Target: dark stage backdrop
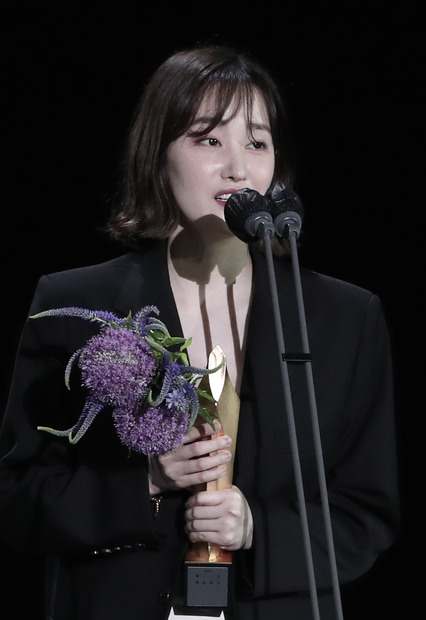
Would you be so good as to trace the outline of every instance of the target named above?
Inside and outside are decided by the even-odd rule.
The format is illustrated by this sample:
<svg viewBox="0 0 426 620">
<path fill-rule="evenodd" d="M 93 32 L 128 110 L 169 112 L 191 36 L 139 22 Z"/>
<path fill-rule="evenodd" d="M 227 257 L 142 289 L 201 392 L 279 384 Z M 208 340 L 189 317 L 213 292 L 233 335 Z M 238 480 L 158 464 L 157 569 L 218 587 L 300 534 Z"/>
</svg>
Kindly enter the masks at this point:
<svg viewBox="0 0 426 620">
<path fill-rule="evenodd" d="M 313 2 L 163 2 L 154 9 L 144 2 L 7 2 L 2 4 L 2 123 L 3 179 L 1 219 L 2 329 L 1 412 L 5 404 L 17 341 L 39 275 L 103 260 L 120 252 L 99 233 L 116 188 L 123 144 L 134 107 L 148 76 L 172 51 L 206 41 L 229 42 L 248 49 L 270 68 L 286 92 L 299 152 L 299 172 L 296 186 L 306 209 L 300 256 L 302 265 L 374 290 L 382 299 L 394 347 L 402 506 L 402 528 L 397 542 L 347 595 L 347 619 L 411 618 L 410 608 L 421 604 L 424 570 L 416 566 L 425 556 L 423 525 L 425 521 L 423 444 L 424 410 L 422 366 L 424 345 L 422 301 L 424 290 L 423 166 L 424 56 L 420 11 L 415 2 L 320 0 Z M 1 549 L 0 565 L 2 574 L 0 616 L 11 604 L 15 618 L 41 619 L 42 578 L 40 560 Z"/>
</svg>

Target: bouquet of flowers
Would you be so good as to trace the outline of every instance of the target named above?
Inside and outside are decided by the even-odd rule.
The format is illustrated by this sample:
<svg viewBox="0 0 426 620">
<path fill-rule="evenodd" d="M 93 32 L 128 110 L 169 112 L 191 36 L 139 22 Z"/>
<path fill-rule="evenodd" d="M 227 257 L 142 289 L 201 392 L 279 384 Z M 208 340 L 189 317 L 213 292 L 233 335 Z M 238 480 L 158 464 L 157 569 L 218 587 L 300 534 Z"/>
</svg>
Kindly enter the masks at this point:
<svg viewBox="0 0 426 620">
<path fill-rule="evenodd" d="M 65 369 L 65 384 L 70 390 L 70 377 L 73 366 L 77 362 L 81 372 L 82 382 L 89 392 L 79 419 L 70 429 L 62 430 L 41 426 L 36 428 L 62 437 L 67 437 L 72 445 L 79 441 L 101 410 L 108 406 L 113 408 L 112 414 L 116 430 L 123 444 L 136 451 L 149 455 L 157 455 L 173 449 L 179 446 L 199 415 L 211 424 L 216 416 L 214 408 L 208 406 L 213 400 L 210 394 L 198 386 L 201 376 L 217 371 L 224 363 L 212 369 L 192 367 L 189 363 L 186 351 L 192 340 L 170 335 L 164 323 L 158 318 L 159 312 L 155 306 L 145 306 L 133 316 L 131 312 L 123 319 L 110 312 L 71 307 L 46 310 L 30 317 L 32 319 L 56 316 L 69 316 L 99 323 L 100 333 L 90 338 L 84 346 L 73 353 Z"/>
</svg>

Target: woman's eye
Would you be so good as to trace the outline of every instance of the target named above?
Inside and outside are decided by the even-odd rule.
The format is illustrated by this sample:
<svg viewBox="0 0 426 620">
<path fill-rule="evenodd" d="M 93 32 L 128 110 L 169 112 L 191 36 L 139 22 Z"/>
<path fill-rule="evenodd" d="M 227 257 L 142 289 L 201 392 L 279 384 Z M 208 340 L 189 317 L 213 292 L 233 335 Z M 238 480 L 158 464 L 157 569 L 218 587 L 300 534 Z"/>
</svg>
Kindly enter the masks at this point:
<svg viewBox="0 0 426 620">
<path fill-rule="evenodd" d="M 254 149 L 257 150 L 265 149 L 266 145 L 264 142 L 258 141 L 253 141 L 249 146 Z"/>
<path fill-rule="evenodd" d="M 219 145 L 219 141 L 215 138 L 209 137 L 201 140 L 200 143 L 209 146 L 215 147 Z"/>
</svg>

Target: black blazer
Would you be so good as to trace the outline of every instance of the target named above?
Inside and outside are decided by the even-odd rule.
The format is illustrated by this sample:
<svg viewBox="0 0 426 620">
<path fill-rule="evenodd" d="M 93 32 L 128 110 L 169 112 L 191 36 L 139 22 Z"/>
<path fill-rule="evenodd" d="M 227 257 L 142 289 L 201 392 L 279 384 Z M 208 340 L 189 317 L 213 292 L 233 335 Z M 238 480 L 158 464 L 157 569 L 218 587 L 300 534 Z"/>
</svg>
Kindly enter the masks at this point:
<svg viewBox="0 0 426 620">
<path fill-rule="evenodd" d="M 27 319 L 18 353 L 11 391 L 0 439 L 0 529 L 4 543 L 13 549 L 48 555 L 49 614 L 56 620 L 166 619 L 182 564 L 186 543 L 183 531 L 183 504 L 187 493 L 169 493 L 163 501 L 158 517 L 154 518 L 148 490 L 146 457 L 128 452 L 115 434 L 110 410 L 103 410 L 80 442 L 71 447 L 66 440 L 36 430 L 37 425 L 68 429 L 79 416 L 85 396 L 75 371 L 70 392 L 64 386 L 63 373 L 68 359 L 98 328 L 80 318 Z M 378 298 L 366 290 L 305 270 L 302 277 L 316 397 L 339 577 L 343 583 L 357 578 L 371 567 L 380 552 L 392 544 L 397 525 L 397 474 L 392 395 L 392 373 L 387 331 Z M 246 496 L 253 512 L 255 533 L 252 550 L 233 554 L 236 577 L 232 618 L 269 620 L 273 617 L 312 618 L 305 559 L 281 377 L 281 356 L 277 346 L 265 257 L 253 251 L 255 285 L 249 320 L 234 480 Z M 125 314 L 155 304 L 172 335 L 183 335 L 167 274 L 165 242 L 153 242 L 142 252 L 128 254 L 103 264 L 41 277 L 29 314 L 70 305 Z M 317 586 L 323 619 L 334 618 L 330 576 L 320 498 L 304 364 L 288 364 Z M 301 346 L 291 266 L 284 260 L 275 260 L 286 352 L 301 352 Z"/>
</svg>

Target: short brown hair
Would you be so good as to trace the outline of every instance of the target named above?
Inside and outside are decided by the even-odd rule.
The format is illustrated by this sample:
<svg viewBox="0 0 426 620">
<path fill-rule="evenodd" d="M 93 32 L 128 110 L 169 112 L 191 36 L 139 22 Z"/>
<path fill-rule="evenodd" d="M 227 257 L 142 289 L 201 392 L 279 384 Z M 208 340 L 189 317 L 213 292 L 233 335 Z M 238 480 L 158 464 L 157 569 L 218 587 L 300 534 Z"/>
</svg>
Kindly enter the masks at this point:
<svg viewBox="0 0 426 620">
<path fill-rule="evenodd" d="M 264 100 L 270 124 L 275 153 L 275 164 L 274 181 L 291 182 L 293 173 L 291 150 L 292 139 L 286 112 L 277 86 L 267 71 L 245 53 L 239 53 L 225 46 L 207 46 L 178 52 L 170 57 L 158 68 L 147 85 L 136 111 L 130 133 L 126 152 L 121 196 L 108 221 L 107 229 L 112 237 L 131 247 L 137 247 L 140 238 L 167 238 L 176 227 L 179 219 L 179 210 L 168 182 L 166 164 L 166 152 L 169 145 L 185 133 L 193 123 L 199 108 L 206 95 L 212 96 L 216 104 L 216 112 L 207 132 L 218 124 L 232 101 L 237 100 L 236 110 L 243 104 L 246 108 L 246 113 L 250 116 L 254 92 L 260 92 Z"/>
</svg>

